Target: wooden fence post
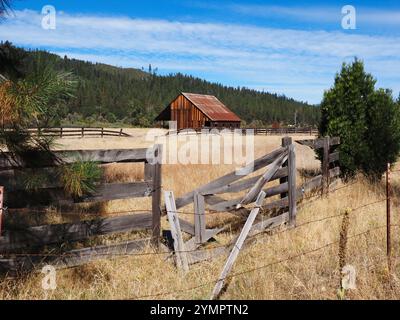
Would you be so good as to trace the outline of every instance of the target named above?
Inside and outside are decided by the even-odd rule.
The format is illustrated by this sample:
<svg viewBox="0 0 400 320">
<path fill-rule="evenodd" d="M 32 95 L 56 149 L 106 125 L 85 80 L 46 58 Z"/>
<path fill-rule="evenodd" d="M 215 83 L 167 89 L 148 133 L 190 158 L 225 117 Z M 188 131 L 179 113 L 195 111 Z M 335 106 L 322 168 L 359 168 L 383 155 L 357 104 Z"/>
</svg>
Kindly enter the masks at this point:
<svg viewBox="0 0 400 320">
<path fill-rule="evenodd" d="M 330 154 L 330 137 L 328 136 L 323 139 L 323 149 L 322 170 L 322 194 L 325 195 L 329 193 L 329 172 L 330 162 L 329 158 Z"/>
<path fill-rule="evenodd" d="M 204 196 L 196 192 L 194 195 L 194 199 L 195 217 L 194 222 L 195 220 L 195 234 L 196 244 L 201 244 L 204 242 L 205 236 L 206 227 L 205 218 L 205 203 Z"/>
<path fill-rule="evenodd" d="M 103 138 L 104 134 L 104 128 L 101 128 L 101 138 Z"/>
<path fill-rule="evenodd" d="M 82 127 L 81 130 L 81 136 L 83 139 L 84 135 L 84 127 Z"/>
<path fill-rule="evenodd" d="M 0 186 L 0 238 L 2 234 L 2 228 L 3 214 L 4 198 L 4 187 L 2 186 Z"/>
<path fill-rule="evenodd" d="M 64 137 L 63 136 L 63 127 L 60 127 L 60 138 Z"/>
<path fill-rule="evenodd" d="M 188 260 L 186 251 L 182 235 L 179 219 L 177 213 L 176 205 L 173 193 L 172 191 L 165 191 L 164 194 L 167 213 L 168 218 L 171 229 L 171 232 L 174 243 L 174 247 L 176 259 L 176 262 L 178 269 L 182 269 L 185 273 L 189 271 Z"/>
<path fill-rule="evenodd" d="M 287 147 L 292 144 L 292 139 L 293 138 L 285 136 L 287 137 L 282 138 L 282 147 Z M 288 177 L 282 177 L 284 178 L 280 178 L 280 184 L 283 184 L 288 182 Z M 288 197 L 288 193 L 283 193 L 280 195 L 281 199 Z M 288 167 L 288 161 L 290 160 L 286 160 L 282 166 L 282 168 L 287 167 Z"/>
<path fill-rule="evenodd" d="M 123 130 L 121 127 L 119 134 L 119 136 L 122 136 Z"/>
<path fill-rule="evenodd" d="M 248 235 L 259 212 L 261 206 L 266 195 L 264 191 L 261 191 L 258 196 L 256 201 L 255 206 L 251 211 L 245 224 L 225 264 L 218 281 L 215 286 L 211 296 L 211 300 L 217 299 L 219 296 L 224 285 L 225 281 L 233 267 L 234 262 L 235 262 L 246 239 Z"/>
<path fill-rule="evenodd" d="M 161 224 L 161 185 L 162 181 L 161 174 L 162 174 L 161 169 L 162 149 L 162 145 L 156 145 L 154 150 L 152 168 L 152 178 L 153 182 L 152 187 L 153 187 L 152 194 L 152 242 L 154 246 L 159 247 L 160 240 Z"/>
<path fill-rule="evenodd" d="M 296 226 L 297 204 L 296 180 L 296 162 L 295 147 L 293 143 L 288 146 L 289 150 L 288 157 L 288 191 L 289 213 L 289 226 Z"/>
</svg>

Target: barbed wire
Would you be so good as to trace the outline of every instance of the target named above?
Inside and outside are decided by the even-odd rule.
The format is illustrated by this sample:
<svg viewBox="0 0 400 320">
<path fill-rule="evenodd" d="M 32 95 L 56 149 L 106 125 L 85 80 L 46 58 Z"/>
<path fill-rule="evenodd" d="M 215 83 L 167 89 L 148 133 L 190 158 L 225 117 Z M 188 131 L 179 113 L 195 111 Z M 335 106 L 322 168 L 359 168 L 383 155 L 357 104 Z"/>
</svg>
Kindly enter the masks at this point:
<svg viewBox="0 0 400 320">
<path fill-rule="evenodd" d="M 302 257 L 319 251 L 332 246 L 339 244 L 340 240 L 335 241 L 331 242 L 317 248 L 302 252 L 298 254 L 282 259 L 257 267 L 244 270 L 239 272 L 233 273 L 229 275 L 222 279 L 215 279 L 190 288 L 182 289 L 166 292 L 162 292 L 154 294 L 136 296 L 126 300 L 136 300 L 149 298 L 162 296 L 166 296 L 178 293 L 187 292 L 195 290 L 206 286 L 214 284 L 220 281 L 223 281 L 244 275 L 276 265 Z M 373 231 L 381 229 L 386 228 L 386 226 L 380 226 L 357 234 L 346 237 L 350 239 L 365 235 Z M 393 225 L 393 226 L 400 227 L 397 225 Z"/>
<path fill-rule="evenodd" d="M 229 244 L 220 245 L 207 248 L 187 250 L 176 251 L 170 252 L 155 252 L 133 253 L 96 253 L 97 256 L 138 256 L 161 255 L 171 255 L 175 253 L 188 253 L 209 251 L 221 248 L 227 248 L 231 247 L 233 243 L 227 243 Z M 29 257 L 33 256 L 40 257 L 79 257 L 78 253 L 62 253 L 58 254 L 44 253 L 12 253 L 8 254 L 2 254 L 2 256 L 16 256 Z M 330 216 L 318 219 L 312 220 L 299 224 L 294 228 L 287 229 L 277 232 L 272 235 L 273 236 L 283 233 L 289 232 L 301 227 L 312 224 L 332 219 L 339 217 L 343 217 L 344 213 L 339 214 Z M 355 208 L 350 209 L 352 213 L 359 211 L 361 209 L 386 201 L 386 199 L 383 199 L 376 201 L 365 204 Z M 273 230 L 267 230 L 248 237 L 247 236 L 246 241 L 263 236 L 272 236 L 268 232 Z"/>
</svg>

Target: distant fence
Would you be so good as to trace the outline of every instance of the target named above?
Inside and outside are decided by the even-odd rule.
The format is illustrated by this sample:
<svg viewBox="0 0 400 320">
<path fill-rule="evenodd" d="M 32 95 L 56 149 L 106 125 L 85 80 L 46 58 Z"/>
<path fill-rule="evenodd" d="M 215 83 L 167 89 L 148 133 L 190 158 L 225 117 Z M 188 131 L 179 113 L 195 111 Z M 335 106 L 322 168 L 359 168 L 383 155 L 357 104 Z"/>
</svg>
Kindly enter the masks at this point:
<svg viewBox="0 0 400 320">
<path fill-rule="evenodd" d="M 192 129 L 193 128 L 182 129 L 175 131 L 171 131 L 166 134 L 192 132 L 200 133 L 204 130 L 232 131 L 233 132 L 241 132 L 245 135 L 247 130 L 253 130 L 255 135 L 307 135 L 314 136 L 318 135 L 318 130 L 314 128 L 310 127 L 298 128 L 293 127 L 281 128 L 221 128 L 216 128 L 206 127 L 202 128 L 198 128 Z"/>
<path fill-rule="evenodd" d="M 288 135 L 305 134 L 313 136 L 314 135 L 318 135 L 318 130 L 311 127 L 298 128 L 294 127 L 288 127 L 286 128 L 255 128 L 255 134 L 260 135 Z"/>
<path fill-rule="evenodd" d="M 64 137 L 92 137 L 97 136 L 95 137 L 113 136 L 126 137 L 130 137 L 130 135 L 124 132 L 123 133 L 123 129 L 116 129 L 94 128 L 82 127 L 78 128 L 57 127 L 53 128 L 39 128 L 27 129 L 31 134 L 40 135 L 63 138 Z"/>
</svg>

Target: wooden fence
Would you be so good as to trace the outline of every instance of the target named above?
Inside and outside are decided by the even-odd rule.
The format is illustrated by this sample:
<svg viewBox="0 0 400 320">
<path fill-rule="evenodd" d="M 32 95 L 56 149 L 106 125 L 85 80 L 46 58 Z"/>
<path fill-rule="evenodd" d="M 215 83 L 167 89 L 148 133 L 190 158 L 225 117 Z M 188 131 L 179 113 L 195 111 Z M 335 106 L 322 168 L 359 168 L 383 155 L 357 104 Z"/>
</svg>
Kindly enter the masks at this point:
<svg viewBox="0 0 400 320">
<path fill-rule="evenodd" d="M 282 147 L 256 160 L 245 168 L 244 172 L 252 173 L 269 167 L 264 173 L 253 175 L 237 175 L 236 171 L 230 173 L 196 189 L 174 200 L 169 211 L 176 212 L 189 205 L 194 205 L 193 224 L 176 216 L 180 229 L 193 237 L 183 245 L 184 251 L 188 251 L 187 255 L 189 264 L 197 263 L 227 253 L 227 248 L 216 248 L 215 250 L 197 251 L 194 250 L 208 241 L 225 228 L 207 229 L 206 220 L 206 209 L 211 214 L 222 212 L 229 212 L 240 217 L 247 217 L 253 210 L 247 206 L 255 203 L 262 192 L 264 193 L 262 201 L 258 206 L 266 218 L 251 226 L 247 233 L 253 236 L 285 224 L 291 227 L 296 225 L 297 204 L 305 198 L 307 194 L 316 190 L 323 190 L 324 193 L 328 192 L 330 183 L 340 175 L 340 169 L 338 165 L 339 156 L 338 152 L 332 151 L 341 141 L 337 138 L 326 138 L 314 140 L 300 140 L 295 142 L 317 149 L 324 149 L 322 161 L 322 172 L 300 186 L 296 186 L 296 170 L 295 150 L 292 138 L 286 136 L 282 141 Z M 238 193 L 245 191 L 245 195 L 235 197 L 227 199 L 220 196 Z M 276 181 L 280 183 L 272 186 L 266 184 Z"/>
<path fill-rule="evenodd" d="M 175 131 L 168 132 L 168 134 L 177 133 L 193 132 L 200 133 L 204 130 L 213 130 L 222 131 L 241 132 L 242 134 L 246 134 L 248 130 L 252 130 L 255 135 L 307 135 L 314 136 L 318 135 L 318 130 L 314 128 L 310 127 L 298 128 L 293 127 L 281 128 L 234 128 L 236 129 L 228 128 L 215 128 L 203 127 L 205 128 L 187 129 L 182 129 Z"/>
<path fill-rule="evenodd" d="M 128 183 L 106 183 L 98 185 L 95 193 L 78 199 L 69 199 L 70 203 L 89 202 L 99 202 L 120 199 L 144 197 L 152 197 L 152 204 L 148 211 L 132 214 L 60 224 L 45 225 L 32 227 L 21 227 L 9 229 L 7 224 L 3 224 L 3 229 L 0 240 L 0 270 L 6 271 L 24 269 L 30 269 L 38 262 L 47 262 L 59 266 L 72 266 L 81 264 L 91 260 L 101 258 L 106 254 L 125 253 L 141 249 L 150 242 L 157 246 L 160 240 L 160 226 L 161 212 L 160 208 L 161 194 L 161 165 L 158 160 L 162 157 L 162 148 L 159 144 L 150 149 L 118 150 L 90 150 L 60 151 L 55 153 L 63 163 L 72 163 L 78 161 L 94 161 L 101 164 L 115 163 L 139 162 L 144 163 L 145 176 L 143 181 Z M 29 256 L 30 249 L 40 250 L 49 245 L 57 245 L 86 240 L 94 236 L 135 231 L 138 230 L 151 230 L 151 238 L 135 240 L 108 246 L 99 246 L 64 252 L 55 257 L 48 254 Z M 12 205 L 13 194 L 17 195 L 16 200 L 21 199 L 21 192 L 24 187 L 20 182 L 21 175 L 29 169 L 23 160 L 10 158 L 8 154 L 4 153 L 0 157 L 0 166 L 3 170 L 0 174 L 0 182 L 5 188 L 5 201 L 8 206 Z M 52 203 L 58 203 L 67 199 L 60 184 L 54 179 L 40 189 L 39 192 L 44 192 Z M 1 254 L 18 252 L 22 250 L 27 255 L 14 258 L 1 258 Z M 50 175 L 54 170 L 50 163 L 44 163 L 41 170 Z M 18 207 L 18 202 L 13 203 Z"/>
<path fill-rule="evenodd" d="M 281 226 L 296 227 L 297 205 L 310 193 L 322 189 L 324 194 L 328 192 L 330 183 L 339 176 L 340 170 L 338 165 L 339 153 L 334 149 L 341 143 L 338 138 L 325 138 L 313 140 L 300 140 L 296 143 L 317 149 L 321 149 L 322 165 L 321 173 L 300 186 L 296 182 L 296 158 L 295 145 L 291 137 L 284 137 L 282 141 L 282 146 L 270 153 L 259 158 L 239 171 L 234 171 L 195 189 L 175 199 L 172 192 L 165 191 L 165 207 L 162 211 L 160 206 L 161 188 L 161 165 L 152 163 L 146 155 L 145 149 L 61 152 L 56 154 L 69 164 L 77 159 L 92 160 L 102 163 L 119 162 L 145 162 L 145 181 L 132 184 L 116 184 L 99 187 L 97 194 L 81 201 L 120 199 L 126 197 L 152 196 L 152 214 L 144 212 L 139 214 L 98 219 L 82 222 L 34 227 L 18 230 L 8 230 L 6 225 L 0 244 L 0 270 L 30 269 L 39 263 L 47 262 L 59 267 L 68 267 L 78 265 L 97 259 L 128 254 L 139 250 L 149 243 L 149 239 L 141 239 L 108 246 L 98 246 L 65 252 L 54 257 L 45 254 L 32 256 L 28 254 L 10 258 L 1 258 L 1 253 L 29 252 L 30 248 L 41 248 L 46 245 L 81 241 L 93 236 L 151 228 L 153 244 L 158 245 L 160 240 L 160 224 L 161 215 L 167 215 L 171 228 L 173 254 L 178 265 L 185 273 L 189 265 L 213 258 L 231 252 L 223 273 L 227 275 L 246 239 Z M 206 215 L 228 212 L 238 217 L 238 224 L 246 217 L 247 221 L 239 236 L 229 245 L 208 250 L 199 250 L 200 247 L 230 226 L 223 226 L 219 228 L 207 228 Z M 17 191 L 20 187 L 15 176 L 15 168 L 24 167 L 24 163 L 0 158 L 0 167 L 8 169 L 0 175 L 0 184 L 5 184 L 5 189 Z M 153 159 L 161 156 L 161 146 L 156 146 L 153 150 Z M 191 238 L 184 243 L 181 232 L 188 234 Z M 192 212 L 182 209 L 188 206 L 193 206 Z M 220 291 L 216 288 L 215 295 Z M 50 170 L 44 165 L 44 170 Z M 162 245 L 163 250 L 169 251 Z"/>
<path fill-rule="evenodd" d="M 81 127 L 77 128 L 68 128 L 61 127 L 57 128 L 35 128 L 27 130 L 32 134 L 37 135 L 41 135 L 53 137 L 98 137 L 111 136 L 126 137 L 130 137 L 130 135 L 124 132 L 123 133 L 123 129 L 116 129 L 94 128 Z"/>
</svg>

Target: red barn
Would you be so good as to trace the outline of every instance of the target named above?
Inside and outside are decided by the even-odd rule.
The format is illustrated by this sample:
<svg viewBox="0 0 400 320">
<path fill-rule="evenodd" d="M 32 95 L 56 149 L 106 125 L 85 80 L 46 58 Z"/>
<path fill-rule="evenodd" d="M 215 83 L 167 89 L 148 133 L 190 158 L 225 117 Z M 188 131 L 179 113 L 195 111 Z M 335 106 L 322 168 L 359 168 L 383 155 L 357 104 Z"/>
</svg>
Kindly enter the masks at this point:
<svg viewBox="0 0 400 320">
<path fill-rule="evenodd" d="M 171 102 L 157 117 L 155 120 L 160 122 L 169 121 L 176 121 L 178 130 L 190 128 L 193 129 L 200 129 L 204 127 L 217 128 L 240 128 L 241 119 L 231 111 L 221 102 L 214 96 L 188 93 L 181 93 L 178 97 Z"/>
</svg>

